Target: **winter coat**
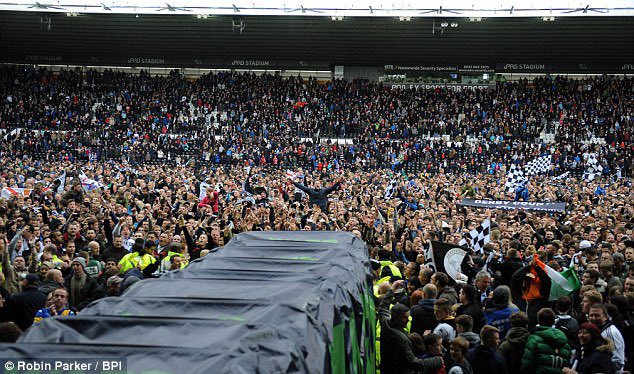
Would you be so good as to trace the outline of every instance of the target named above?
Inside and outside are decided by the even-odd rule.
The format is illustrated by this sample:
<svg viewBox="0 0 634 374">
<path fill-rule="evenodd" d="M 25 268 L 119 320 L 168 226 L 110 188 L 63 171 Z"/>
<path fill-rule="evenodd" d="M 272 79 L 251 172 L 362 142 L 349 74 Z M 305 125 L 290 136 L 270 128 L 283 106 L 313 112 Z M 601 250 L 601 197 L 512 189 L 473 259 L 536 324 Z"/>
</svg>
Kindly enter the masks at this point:
<svg viewBox="0 0 634 374">
<path fill-rule="evenodd" d="M 429 330 L 433 330 L 438 324 L 434 312 L 434 305 L 435 299 L 422 299 L 418 304 L 413 306 L 410 311 L 411 321 L 410 333 L 417 333 L 422 336 L 424 335 L 424 331 Z"/>
<path fill-rule="evenodd" d="M 389 290 L 382 300 L 378 308 L 378 314 L 381 330 L 380 352 L 381 356 L 380 369 L 382 374 L 413 374 L 419 371 L 428 372 L 442 367 L 442 359 L 438 357 L 427 359 L 421 359 L 414 356 L 411 342 L 406 333 L 403 329 L 395 328 L 391 327 L 390 322 L 391 317 L 389 307 L 394 295 L 392 290 Z"/>
<path fill-rule="evenodd" d="M 22 292 L 12 295 L 9 305 L 9 319 L 14 322 L 24 331 L 33 324 L 34 317 L 38 310 L 45 307 L 47 296 L 41 292 L 34 286 L 27 286 Z"/>
<path fill-rule="evenodd" d="M 454 363 L 452 367 L 449 369 L 448 374 L 473 374 L 473 370 L 470 365 L 469 362 L 465 359 L 462 363 L 458 364 Z"/>
<path fill-rule="evenodd" d="M 97 282 L 86 273 L 86 279 L 83 287 L 80 292 L 80 296 L 78 300 L 75 300 L 74 305 L 71 301 L 71 296 L 69 296 L 69 306 L 72 308 L 77 308 L 81 303 L 89 298 L 93 293 L 97 287 Z M 65 278 L 64 286 L 71 294 L 71 282 L 74 276 L 75 275 L 71 274 Z"/>
<path fill-rule="evenodd" d="M 469 344 L 469 348 L 472 348 L 480 344 L 480 337 L 479 335 L 472 332 L 466 332 L 458 334 L 458 336 L 464 338 Z"/>
<path fill-rule="evenodd" d="M 615 372 L 612 362 L 612 355 L 615 347 L 612 341 L 607 340 L 599 344 L 594 344 L 584 347 L 577 353 L 573 359 L 573 366 L 576 362 L 576 370 L 578 374 L 593 374 L 598 373 L 611 374 Z"/>
<path fill-rule="evenodd" d="M 457 304 L 459 302 L 459 298 L 454 288 L 450 286 L 446 286 L 442 291 L 443 292 L 439 293 L 437 299 L 444 298 L 448 300 L 449 301 L 451 305 Z"/>
<path fill-rule="evenodd" d="M 491 347 L 484 345 L 479 345 L 468 350 L 467 358 L 472 368 L 474 373 L 508 374 L 507 367 L 504 357 Z"/>
<path fill-rule="evenodd" d="M 481 307 L 474 303 L 470 304 L 465 304 L 458 307 L 456 315 L 458 316 L 463 315 L 468 315 L 472 317 L 473 321 L 473 327 L 472 331 L 478 335 L 483 325 L 484 313 Z"/>
<path fill-rule="evenodd" d="M 498 351 L 505 359 L 509 372 L 514 372 L 521 368 L 521 361 L 524 354 L 526 344 L 530 335 L 529 331 L 525 328 L 519 327 L 513 327 L 508 332 L 505 338 L 504 342 L 502 342 L 498 348 Z"/>
<path fill-rule="evenodd" d="M 312 189 L 294 181 L 294 186 L 306 193 L 309 197 L 309 204 L 319 206 L 322 212 L 327 212 L 328 194 L 336 190 L 340 186 L 340 182 L 338 182 L 329 187 L 318 190 Z"/>
<path fill-rule="evenodd" d="M 499 330 L 500 339 L 503 341 L 507 333 L 511 329 L 510 322 L 510 315 L 519 311 L 518 307 L 508 307 L 500 310 L 496 309 L 487 309 L 484 314 L 484 319 L 486 324 L 498 328 Z"/>
<path fill-rule="evenodd" d="M 563 366 L 568 366 L 571 356 L 571 351 L 567 341 L 566 335 L 560 330 L 552 327 L 538 326 L 535 331 L 528 339 L 522 360 L 521 372 L 530 374 L 534 373 L 539 374 L 543 373 L 548 374 L 561 374 Z"/>
<path fill-rule="evenodd" d="M 56 289 L 61 287 L 63 286 L 54 281 L 47 279 L 45 279 L 40 285 L 38 289 L 41 292 L 48 296 L 48 295 Z"/>
</svg>

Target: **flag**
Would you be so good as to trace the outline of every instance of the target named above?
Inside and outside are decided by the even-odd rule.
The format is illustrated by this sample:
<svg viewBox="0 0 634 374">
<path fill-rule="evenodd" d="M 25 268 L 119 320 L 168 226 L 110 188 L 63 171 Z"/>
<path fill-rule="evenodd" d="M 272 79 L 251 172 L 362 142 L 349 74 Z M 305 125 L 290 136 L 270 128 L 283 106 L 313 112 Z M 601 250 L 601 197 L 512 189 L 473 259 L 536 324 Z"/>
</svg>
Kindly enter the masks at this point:
<svg viewBox="0 0 634 374">
<path fill-rule="evenodd" d="M 512 164 L 509 171 L 507 175 L 507 180 L 505 183 L 505 185 L 507 192 L 514 192 L 517 187 L 522 184 L 525 184 L 528 180 L 524 175 L 523 171 L 520 167 L 515 164 Z"/>
<path fill-rule="evenodd" d="M 425 262 L 437 272 L 443 272 L 450 276 L 454 280 L 458 280 L 458 274 L 461 273 L 461 265 L 465 256 L 468 252 L 468 248 L 462 247 L 459 245 L 443 242 L 431 241 L 430 244 L 431 249 L 430 253 L 431 257 L 428 261 L 427 254 L 426 254 Z"/>
<path fill-rule="evenodd" d="M 490 241 L 490 221 L 491 220 L 487 219 L 480 225 L 474 229 L 464 238 L 459 242 L 459 246 L 465 246 L 471 248 L 476 252 L 482 253 L 484 245 Z"/>
<path fill-rule="evenodd" d="M 570 268 L 560 273 L 555 270 L 540 260 L 537 255 L 534 255 L 535 262 L 540 268 L 544 270 L 551 280 L 551 287 L 549 301 L 557 300 L 560 296 L 568 296 L 570 295 L 581 287 L 581 283 L 578 278 L 575 268 Z"/>
<path fill-rule="evenodd" d="M 297 176 L 296 173 L 290 170 L 286 170 L 286 178 L 288 179 L 295 180 Z"/>
<path fill-rule="evenodd" d="M 32 191 L 32 189 L 20 188 L 16 188 L 6 187 L 1 189 L 1 196 L 2 198 L 9 199 L 14 196 L 18 196 L 20 195 L 24 197 L 28 197 Z"/>
<path fill-rule="evenodd" d="M 97 181 L 88 178 L 82 170 L 79 174 L 79 177 L 82 187 L 86 193 L 93 190 L 98 189 L 104 186 L 103 184 Z"/>
<path fill-rule="evenodd" d="M 528 177 L 549 172 L 552 164 L 551 155 L 543 155 L 525 164 L 523 168 L 516 165 L 512 164 L 508 173 L 505 185 L 507 192 L 513 192 L 518 186 L 526 184 L 529 180 Z"/>
<path fill-rule="evenodd" d="M 597 176 L 601 177 L 600 176 L 603 170 L 602 166 L 599 164 L 596 153 L 589 154 L 584 173 L 583 172 L 582 178 L 584 181 L 589 182 L 593 181 Z"/>
<path fill-rule="evenodd" d="M 64 173 L 59 177 L 57 179 L 60 183 L 56 190 L 56 193 L 61 194 L 64 192 L 66 175 L 66 171 L 64 171 Z M 48 187 L 51 188 L 54 186 L 55 182 Z"/>
<path fill-rule="evenodd" d="M 205 181 L 204 181 L 200 183 L 199 188 L 199 200 L 201 201 L 205 198 L 206 194 L 206 189 L 212 185 L 210 184 Z"/>
<path fill-rule="evenodd" d="M 398 176 L 391 180 L 389 184 L 386 188 L 384 196 L 385 199 L 389 199 L 397 192 L 398 184 Z"/>
<path fill-rule="evenodd" d="M 550 170 L 552 162 L 551 159 L 551 155 L 544 155 L 533 160 L 528 163 L 524 166 L 524 171 L 527 176 L 531 176 L 543 173 L 548 173 Z"/>
<path fill-rule="evenodd" d="M 570 172 L 569 173 L 568 171 L 558 176 L 553 178 L 553 180 L 561 180 L 567 178 L 569 176 Z"/>
</svg>

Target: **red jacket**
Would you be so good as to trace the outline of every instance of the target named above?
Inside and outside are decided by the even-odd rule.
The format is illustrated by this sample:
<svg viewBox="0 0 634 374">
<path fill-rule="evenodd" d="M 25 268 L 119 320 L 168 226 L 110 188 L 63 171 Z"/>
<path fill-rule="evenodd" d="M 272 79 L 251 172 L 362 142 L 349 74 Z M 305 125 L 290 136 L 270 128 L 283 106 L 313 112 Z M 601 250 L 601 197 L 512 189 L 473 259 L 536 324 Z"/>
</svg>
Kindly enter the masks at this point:
<svg viewBox="0 0 634 374">
<path fill-rule="evenodd" d="M 198 208 L 200 208 L 204 206 L 212 206 L 213 213 L 217 213 L 219 209 L 219 194 L 217 191 L 213 191 L 212 198 L 208 195 L 204 197 L 202 201 L 198 204 Z"/>
</svg>

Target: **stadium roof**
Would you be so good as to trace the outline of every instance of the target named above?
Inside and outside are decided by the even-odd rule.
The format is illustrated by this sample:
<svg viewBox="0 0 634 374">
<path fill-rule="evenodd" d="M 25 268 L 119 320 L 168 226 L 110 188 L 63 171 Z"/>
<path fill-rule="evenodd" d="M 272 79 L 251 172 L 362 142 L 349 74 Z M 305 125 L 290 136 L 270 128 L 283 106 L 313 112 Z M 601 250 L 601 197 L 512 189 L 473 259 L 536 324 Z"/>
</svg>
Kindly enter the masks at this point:
<svg viewBox="0 0 634 374">
<path fill-rule="evenodd" d="M 146 10 L 147 14 L 114 14 L 92 13 L 54 12 L 49 9 L 34 11 L 0 11 L 0 62 L 38 64 L 137 67 L 170 67 L 264 69 L 268 70 L 295 69 L 305 71 L 329 70 L 335 65 L 379 67 L 392 64 L 482 64 L 508 66 L 542 66 L 537 72 L 630 73 L 634 72 L 634 17 L 595 17 L 596 11 L 577 12 L 581 17 L 520 17 L 513 15 L 492 18 L 460 17 L 443 9 L 442 15 L 409 19 L 383 16 L 345 17 L 340 21 L 324 16 L 302 15 L 301 10 L 284 16 L 264 16 L 248 15 L 241 10 L 234 15 L 202 16 L 162 10 Z M 554 66 L 563 63 L 571 66 Z"/>
<path fill-rule="evenodd" d="M 341 17 L 452 17 L 536 17 L 591 16 L 634 16 L 634 2 L 630 0 L 581 1 L 555 0 L 503 0 L 494 2 L 466 0 L 397 1 L 389 0 L 351 0 L 344 2 L 337 0 L 218 0 L 212 2 L 200 0 L 175 1 L 133 0 L 124 1 L 102 0 L 18 0 L 1 2 L 0 10 L 45 12 L 132 14 L 154 14 L 229 15 L 283 16 L 287 15 Z"/>
</svg>

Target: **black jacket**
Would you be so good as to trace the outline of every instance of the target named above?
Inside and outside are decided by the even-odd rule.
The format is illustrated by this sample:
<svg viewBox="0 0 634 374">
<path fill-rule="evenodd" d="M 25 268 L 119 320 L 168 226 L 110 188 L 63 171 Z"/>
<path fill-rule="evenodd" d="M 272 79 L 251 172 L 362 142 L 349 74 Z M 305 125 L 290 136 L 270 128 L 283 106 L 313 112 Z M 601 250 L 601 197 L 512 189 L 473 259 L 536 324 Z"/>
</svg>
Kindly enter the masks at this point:
<svg viewBox="0 0 634 374">
<path fill-rule="evenodd" d="M 429 330 L 433 330 L 438 324 L 434 312 L 434 305 L 435 299 L 421 299 L 418 304 L 413 306 L 410 310 L 411 324 L 410 333 L 417 333 L 422 336 L 424 335 L 424 331 Z"/>
<path fill-rule="evenodd" d="M 584 347 L 579 353 L 573 357 L 573 362 L 577 361 L 577 368 L 576 370 L 578 374 L 591 374 L 598 373 L 611 374 L 615 372 L 612 362 L 612 353 L 614 349 L 614 344 L 609 340 L 607 343 L 597 346 Z"/>
<path fill-rule="evenodd" d="M 117 262 L 117 263 L 121 261 L 122 258 L 126 255 L 130 253 L 123 246 L 119 249 L 114 248 L 116 247 L 111 246 L 106 250 L 105 250 L 102 256 L 101 256 L 104 261 L 106 261 L 111 258 L 114 258 Z"/>
<path fill-rule="evenodd" d="M 309 197 L 309 204 L 314 205 L 318 205 L 323 213 L 327 213 L 328 194 L 334 191 L 342 184 L 338 182 L 329 187 L 318 190 L 313 189 L 296 182 L 292 183 L 298 188 L 306 193 Z"/>
<path fill-rule="evenodd" d="M 507 366 L 509 372 L 518 372 L 521 367 L 521 361 L 523 357 L 527 341 L 530 335 L 529 331 L 527 329 L 520 327 L 513 327 L 508 332 L 505 339 L 498 348 L 498 351 L 505 359 Z"/>
<path fill-rule="evenodd" d="M 500 281 L 501 285 L 511 286 L 512 278 L 513 274 L 517 271 L 523 267 L 523 263 L 519 260 L 506 260 L 503 262 L 493 262 L 491 268 L 495 272 L 499 271 L 501 276 Z"/>
<path fill-rule="evenodd" d="M 47 296 L 38 290 L 36 286 L 28 286 L 21 292 L 11 296 L 9 308 L 9 320 L 14 322 L 24 331 L 33 324 L 34 317 L 38 310 L 44 308 L 47 300 Z"/>
<path fill-rule="evenodd" d="M 84 301 L 88 300 L 93 293 L 96 289 L 97 285 L 96 281 L 87 274 L 86 275 L 86 280 L 82 289 L 81 290 L 79 300 L 75 300 L 74 304 L 71 300 L 73 297 L 69 296 L 69 306 L 72 308 L 78 308 Z M 69 292 L 70 296 L 71 290 L 71 281 L 74 276 L 75 275 L 71 274 L 65 279 L 64 285 Z"/>
<path fill-rule="evenodd" d="M 378 314 L 381 327 L 380 348 L 381 359 L 380 368 L 382 374 L 413 374 L 420 371 L 427 372 L 442 366 L 441 358 L 437 357 L 426 359 L 421 359 L 414 356 L 412 348 L 412 344 L 404 330 L 391 327 L 390 322 L 391 317 L 389 307 L 393 298 L 393 291 L 390 289 L 381 301 L 378 310 Z"/>
<path fill-rule="evenodd" d="M 474 303 L 465 304 L 458 307 L 456 312 L 456 316 L 464 315 L 468 315 L 472 317 L 473 321 L 473 333 L 479 334 L 481 329 L 483 325 L 484 313 L 482 309 L 478 305 Z"/>
<path fill-rule="evenodd" d="M 84 308 L 89 304 L 94 301 L 98 300 L 107 296 L 107 292 L 108 288 L 106 283 L 104 282 L 96 287 L 93 292 L 80 303 L 77 307 L 78 310 L 82 310 Z"/>
<path fill-rule="evenodd" d="M 483 345 L 479 345 L 468 350 L 467 358 L 472 368 L 474 373 L 483 373 L 508 374 L 507 367 L 504 357 L 499 353 L 488 346 Z"/>
</svg>

